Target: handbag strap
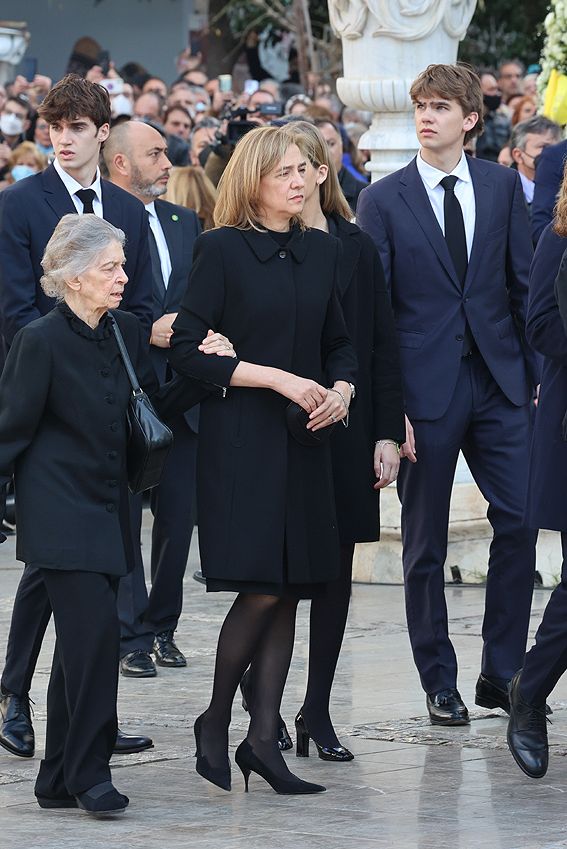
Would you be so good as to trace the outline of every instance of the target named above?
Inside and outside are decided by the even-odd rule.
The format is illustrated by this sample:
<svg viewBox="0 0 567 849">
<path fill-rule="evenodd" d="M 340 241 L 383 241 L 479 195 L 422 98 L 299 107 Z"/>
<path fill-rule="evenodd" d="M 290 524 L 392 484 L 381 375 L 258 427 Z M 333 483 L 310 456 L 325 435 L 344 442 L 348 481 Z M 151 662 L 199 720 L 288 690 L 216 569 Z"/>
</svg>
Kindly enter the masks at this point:
<svg viewBox="0 0 567 849">
<path fill-rule="evenodd" d="M 109 313 L 111 324 L 122 359 L 129 379 L 132 386 L 133 394 L 136 396 L 143 394 L 143 391 L 140 386 L 122 335 L 117 323 L 113 315 Z"/>
</svg>

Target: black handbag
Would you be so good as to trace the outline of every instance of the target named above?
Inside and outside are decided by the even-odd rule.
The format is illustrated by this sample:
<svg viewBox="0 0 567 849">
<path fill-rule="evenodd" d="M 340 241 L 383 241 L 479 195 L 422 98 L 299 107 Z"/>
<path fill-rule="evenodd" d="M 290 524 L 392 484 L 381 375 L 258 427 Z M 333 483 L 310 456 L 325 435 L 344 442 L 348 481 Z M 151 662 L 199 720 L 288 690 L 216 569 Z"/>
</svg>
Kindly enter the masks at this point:
<svg viewBox="0 0 567 849">
<path fill-rule="evenodd" d="M 111 315 L 111 323 L 121 356 L 132 387 L 132 393 L 128 405 L 127 416 L 129 427 L 129 433 L 127 445 L 127 471 L 129 491 L 134 494 L 140 493 L 159 484 L 165 462 L 173 441 L 173 433 L 160 419 L 154 409 L 149 398 L 140 386 L 122 336 L 115 319 Z"/>
<path fill-rule="evenodd" d="M 309 422 L 309 413 L 303 409 L 300 405 L 292 401 L 286 408 L 286 422 L 289 431 L 296 441 L 305 446 L 319 446 L 325 444 L 329 439 L 337 423 L 335 423 L 314 432 L 306 427 Z"/>
</svg>

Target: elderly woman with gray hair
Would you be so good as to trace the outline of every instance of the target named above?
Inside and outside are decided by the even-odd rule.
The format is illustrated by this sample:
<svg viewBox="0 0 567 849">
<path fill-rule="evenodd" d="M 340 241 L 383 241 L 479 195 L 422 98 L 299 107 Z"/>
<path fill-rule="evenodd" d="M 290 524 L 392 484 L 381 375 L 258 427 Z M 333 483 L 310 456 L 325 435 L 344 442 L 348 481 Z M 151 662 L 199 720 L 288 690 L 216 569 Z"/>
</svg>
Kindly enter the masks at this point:
<svg viewBox="0 0 567 849">
<path fill-rule="evenodd" d="M 18 516 L 17 559 L 40 570 L 53 611 L 57 636 L 47 698 L 47 743 L 34 790 L 39 804 L 45 808 L 79 807 L 94 815 L 122 812 L 130 800 L 112 786 L 109 765 L 117 730 L 116 704 L 119 655 L 119 628 L 115 598 L 118 579 L 127 573 L 133 562 L 133 543 L 130 535 L 126 465 L 127 411 L 131 388 L 112 328 L 112 316 L 119 327 L 142 388 L 146 390 L 159 414 L 166 418 L 190 407 L 207 393 L 199 385 L 179 376 L 160 388 L 150 362 L 143 331 L 135 316 L 118 310 L 127 278 L 124 272 L 124 233 L 103 219 L 89 215 L 65 215 L 55 229 L 44 253 L 42 288 L 58 302 L 51 312 L 27 325 L 15 337 L 0 380 L 0 487 L 15 476 Z M 206 353 L 233 353 L 216 333 L 202 343 Z"/>
</svg>

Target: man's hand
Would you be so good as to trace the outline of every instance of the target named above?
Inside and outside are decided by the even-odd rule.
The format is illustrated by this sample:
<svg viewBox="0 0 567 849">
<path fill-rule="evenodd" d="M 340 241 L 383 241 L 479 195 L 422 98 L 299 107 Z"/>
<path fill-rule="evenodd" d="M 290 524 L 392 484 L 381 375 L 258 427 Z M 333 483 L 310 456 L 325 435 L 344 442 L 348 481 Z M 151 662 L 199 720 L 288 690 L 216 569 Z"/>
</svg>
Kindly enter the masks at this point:
<svg viewBox="0 0 567 849">
<path fill-rule="evenodd" d="M 417 462 L 414 430 L 407 416 L 405 416 L 406 430 L 406 440 L 400 448 L 400 458 L 406 457 L 413 463 Z"/>
<path fill-rule="evenodd" d="M 170 341 L 173 334 L 172 325 L 177 317 L 177 313 L 170 313 L 164 315 L 153 323 L 150 340 L 150 344 L 160 348 L 170 348 Z"/>
</svg>

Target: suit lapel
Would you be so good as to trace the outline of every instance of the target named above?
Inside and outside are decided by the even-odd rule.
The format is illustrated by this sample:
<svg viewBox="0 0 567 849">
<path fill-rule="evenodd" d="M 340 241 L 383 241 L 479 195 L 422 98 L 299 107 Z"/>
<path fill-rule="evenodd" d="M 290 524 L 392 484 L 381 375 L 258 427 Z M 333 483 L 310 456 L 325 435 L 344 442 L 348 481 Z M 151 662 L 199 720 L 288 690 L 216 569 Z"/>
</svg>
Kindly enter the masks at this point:
<svg viewBox="0 0 567 849">
<path fill-rule="evenodd" d="M 56 171 L 52 164 L 42 173 L 42 182 L 46 201 L 53 211 L 59 220 L 66 214 L 78 212 L 65 186 Z"/>
<path fill-rule="evenodd" d="M 482 160 L 469 159 L 468 163 L 475 196 L 475 226 L 473 242 L 465 283 L 464 290 L 468 289 L 471 284 L 478 269 L 483 253 L 487 233 L 489 228 L 493 199 L 494 187 L 487 175 L 486 169 L 482 164 Z"/>
<path fill-rule="evenodd" d="M 108 221 L 115 226 L 125 230 L 125 223 L 122 218 L 122 211 L 118 194 L 113 185 L 109 181 L 102 179 L 101 184 L 103 215 L 104 219 Z"/>
<path fill-rule="evenodd" d="M 462 292 L 461 285 L 453 264 L 445 238 L 433 211 L 427 193 L 420 176 L 414 159 L 404 170 L 400 178 L 400 195 L 417 221 L 434 250 L 437 256 L 453 283 Z"/>
</svg>

